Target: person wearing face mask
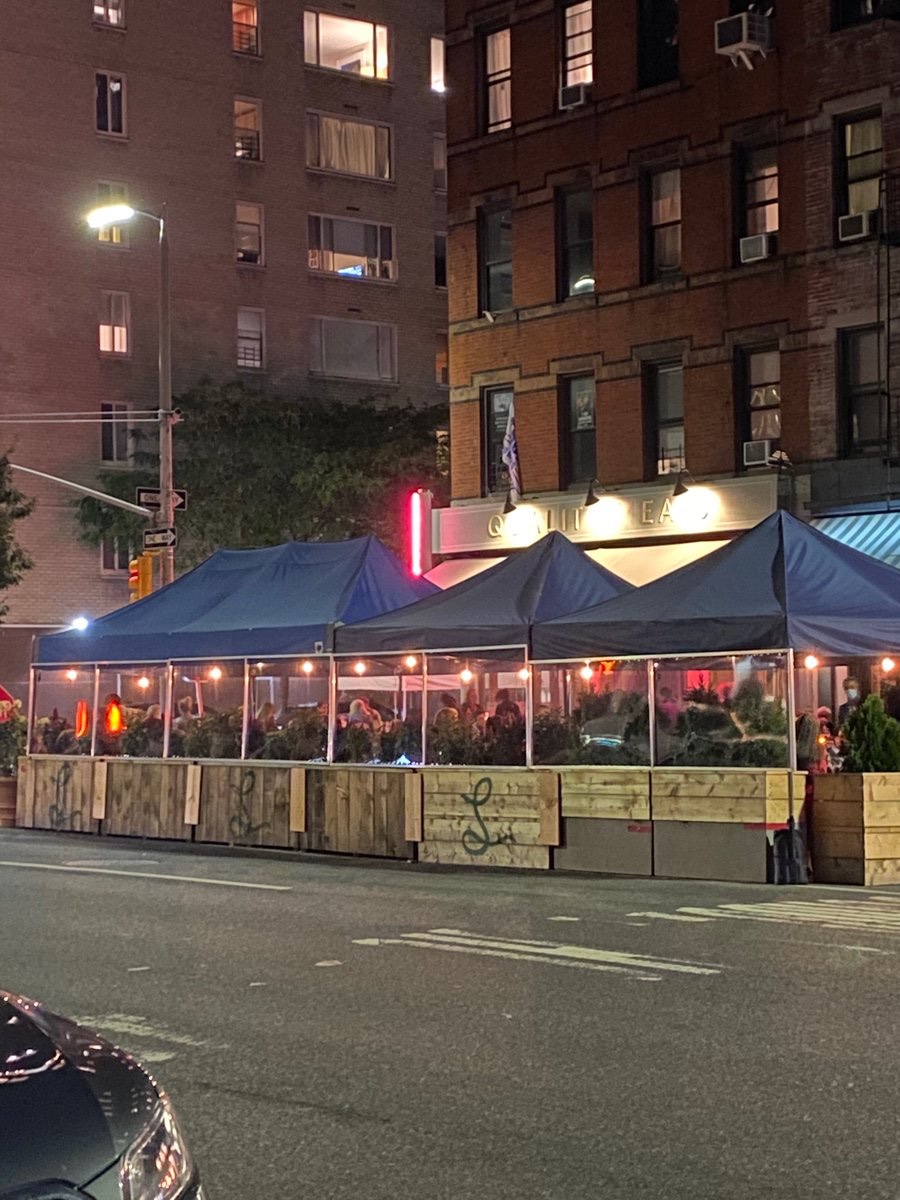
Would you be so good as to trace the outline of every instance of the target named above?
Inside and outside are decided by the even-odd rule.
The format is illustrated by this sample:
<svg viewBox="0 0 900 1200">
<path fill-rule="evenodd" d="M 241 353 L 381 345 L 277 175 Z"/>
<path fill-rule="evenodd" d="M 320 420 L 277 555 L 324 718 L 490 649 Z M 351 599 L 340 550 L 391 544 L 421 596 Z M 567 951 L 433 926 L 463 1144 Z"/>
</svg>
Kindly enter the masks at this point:
<svg viewBox="0 0 900 1200">
<path fill-rule="evenodd" d="M 838 711 L 838 727 L 842 728 L 851 714 L 859 705 L 860 694 L 858 680 L 852 676 L 847 676 L 842 684 L 846 695 L 846 701 L 840 705 Z"/>
</svg>

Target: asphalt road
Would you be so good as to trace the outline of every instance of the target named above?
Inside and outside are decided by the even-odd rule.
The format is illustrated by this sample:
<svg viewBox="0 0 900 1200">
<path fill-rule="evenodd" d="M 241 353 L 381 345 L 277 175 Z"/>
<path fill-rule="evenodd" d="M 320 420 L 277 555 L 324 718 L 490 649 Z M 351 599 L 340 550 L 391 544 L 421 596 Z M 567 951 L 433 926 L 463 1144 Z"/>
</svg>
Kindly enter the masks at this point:
<svg viewBox="0 0 900 1200">
<path fill-rule="evenodd" d="M 0 983 L 88 1021 L 146 1061 L 175 1098 L 214 1200 L 451 1200 L 587 1200 L 890 1197 L 900 1192 L 897 1114 L 900 893 L 857 889 L 785 888 L 479 872 L 453 873 L 319 860 L 293 862 L 201 855 L 119 840 L 7 831 L 0 834 Z"/>
</svg>

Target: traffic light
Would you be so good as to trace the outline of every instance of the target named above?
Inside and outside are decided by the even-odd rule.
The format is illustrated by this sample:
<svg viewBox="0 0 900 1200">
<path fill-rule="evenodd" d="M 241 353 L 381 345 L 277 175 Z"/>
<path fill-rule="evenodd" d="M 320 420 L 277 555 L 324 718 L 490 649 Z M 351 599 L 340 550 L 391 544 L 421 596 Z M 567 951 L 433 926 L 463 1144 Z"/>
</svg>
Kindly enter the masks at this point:
<svg viewBox="0 0 900 1200">
<path fill-rule="evenodd" d="M 150 595 L 153 590 L 153 555 L 144 552 L 130 560 L 128 570 L 128 584 L 130 595 L 130 601 L 135 601 Z"/>
</svg>

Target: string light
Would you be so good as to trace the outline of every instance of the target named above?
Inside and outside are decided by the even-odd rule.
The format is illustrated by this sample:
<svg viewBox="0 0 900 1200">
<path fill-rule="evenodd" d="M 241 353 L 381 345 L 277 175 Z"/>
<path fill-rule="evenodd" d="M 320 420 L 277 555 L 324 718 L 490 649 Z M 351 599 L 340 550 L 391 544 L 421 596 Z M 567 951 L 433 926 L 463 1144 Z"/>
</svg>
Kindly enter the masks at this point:
<svg viewBox="0 0 900 1200">
<path fill-rule="evenodd" d="M 366 665 L 363 661 L 359 661 L 354 664 L 354 671 L 358 676 L 362 676 L 366 671 Z"/>
<path fill-rule="evenodd" d="M 530 677 L 530 672 L 527 668 L 523 668 L 519 670 L 518 675 L 519 680 L 526 682 Z"/>
<path fill-rule="evenodd" d="M 217 666 L 213 666 L 208 673 L 209 677 L 212 681 L 217 682 L 222 678 L 223 673 L 221 668 Z"/>
<path fill-rule="evenodd" d="M 146 675 L 142 675 L 137 681 L 137 685 L 140 689 L 145 690 L 150 687 L 150 679 Z"/>
<path fill-rule="evenodd" d="M 466 684 L 470 683 L 474 677 L 472 671 L 466 666 L 459 674 L 460 680 Z"/>
<path fill-rule="evenodd" d="M 894 660 L 886 655 L 881 661 L 881 668 L 884 673 L 889 673 L 893 671 L 896 665 Z"/>
<path fill-rule="evenodd" d="M 588 663 L 586 664 L 580 669 L 579 674 L 582 679 L 587 682 L 591 680 L 593 676 L 593 670 Z"/>
<path fill-rule="evenodd" d="M 404 664 L 408 669 L 412 670 L 418 665 L 418 661 L 415 655 L 408 655 L 404 660 Z"/>
<path fill-rule="evenodd" d="M 819 666 L 819 660 L 815 655 L 809 654 L 804 659 L 804 665 L 806 669 L 813 670 Z"/>
<path fill-rule="evenodd" d="M 313 673 L 314 669 L 313 663 L 309 660 L 305 660 L 302 664 L 301 668 L 304 674 L 309 675 Z"/>
<path fill-rule="evenodd" d="M 78 672 L 74 669 L 68 669 L 65 674 L 66 679 L 72 682 L 76 681 L 78 678 Z"/>
</svg>

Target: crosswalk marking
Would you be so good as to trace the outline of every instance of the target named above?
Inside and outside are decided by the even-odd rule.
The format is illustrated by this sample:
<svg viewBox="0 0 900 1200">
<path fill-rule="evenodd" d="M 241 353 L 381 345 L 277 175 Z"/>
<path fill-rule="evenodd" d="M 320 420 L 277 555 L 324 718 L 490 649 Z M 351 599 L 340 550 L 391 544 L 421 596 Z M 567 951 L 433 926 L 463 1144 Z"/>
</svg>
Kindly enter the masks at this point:
<svg viewBox="0 0 900 1200">
<path fill-rule="evenodd" d="M 754 903 L 734 903 L 715 906 L 682 906 L 673 913 L 644 912 L 627 914 L 664 920 L 707 921 L 718 919 L 752 921 L 762 923 L 785 924 L 802 927 L 812 925 L 820 928 L 845 931 L 854 930 L 867 933 L 900 934 L 900 897 L 885 896 L 856 900 L 827 898 L 814 900 L 788 899 Z"/>
<path fill-rule="evenodd" d="M 722 973 L 719 965 L 692 962 L 688 960 L 669 959 L 571 944 L 537 940 L 508 938 L 453 929 L 443 929 L 406 933 L 396 938 L 363 938 L 353 940 L 356 946 L 401 946 L 506 959 L 626 975 L 646 981 L 659 981 L 665 973 L 695 976 L 710 976 Z"/>
</svg>

